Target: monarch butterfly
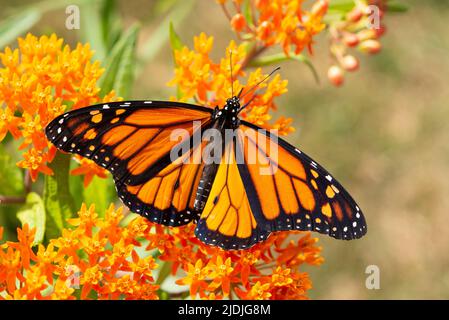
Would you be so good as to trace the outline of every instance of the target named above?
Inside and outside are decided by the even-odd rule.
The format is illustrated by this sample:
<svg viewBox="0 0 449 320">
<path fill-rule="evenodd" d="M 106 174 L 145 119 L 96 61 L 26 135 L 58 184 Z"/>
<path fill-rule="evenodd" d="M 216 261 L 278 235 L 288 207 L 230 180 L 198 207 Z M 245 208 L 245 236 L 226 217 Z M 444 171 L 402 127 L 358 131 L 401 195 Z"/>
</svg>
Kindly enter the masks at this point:
<svg viewBox="0 0 449 320">
<path fill-rule="evenodd" d="M 119 197 L 130 210 L 143 216 L 153 222 L 169 226 L 180 226 L 193 222 L 197 223 L 194 235 L 206 244 L 218 246 L 226 250 L 246 249 L 266 239 L 272 232 L 292 230 L 313 230 L 335 238 L 348 240 L 362 237 L 368 231 L 363 214 L 348 192 L 322 167 L 305 154 L 274 134 L 238 118 L 238 114 L 245 106 L 240 106 L 240 93 L 228 99 L 224 107 L 214 109 L 185 103 L 161 101 L 129 101 L 100 104 L 68 112 L 57 117 L 46 128 L 47 138 L 60 150 L 81 155 L 92 160 L 112 173 Z M 201 160 L 201 148 L 214 142 L 203 139 L 195 142 L 192 137 L 214 127 L 222 133 L 227 129 L 237 129 L 236 133 L 229 141 L 221 142 L 225 151 L 218 162 L 206 163 Z M 261 174 L 262 161 L 250 162 L 249 158 L 255 154 L 266 160 L 265 164 L 272 174 Z M 174 129 L 182 129 L 188 133 L 180 142 L 170 138 Z M 272 149 L 261 145 L 256 137 L 262 136 L 276 146 L 277 157 Z M 187 146 L 173 159 L 172 150 L 178 145 Z M 200 161 L 184 161 L 188 158 L 194 158 Z M 196 127 L 191 125 L 194 120 L 198 123 Z"/>
</svg>

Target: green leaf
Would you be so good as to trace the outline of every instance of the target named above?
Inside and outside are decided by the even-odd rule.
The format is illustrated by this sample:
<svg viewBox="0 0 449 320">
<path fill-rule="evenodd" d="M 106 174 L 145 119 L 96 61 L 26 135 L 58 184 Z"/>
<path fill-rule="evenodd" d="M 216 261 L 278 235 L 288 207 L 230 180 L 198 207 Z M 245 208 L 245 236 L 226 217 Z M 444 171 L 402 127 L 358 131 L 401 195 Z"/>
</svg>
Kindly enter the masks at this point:
<svg viewBox="0 0 449 320">
<path fill-rule="evenodd" d="M 91 204 L 95 204 L 96 212 L 102 217 L 111 203 L 116 198 L 115 191 L 112 185 L 112 180 L 109 176 L 105 179 L 97 177 L 94 177 L 88 186 L 88 187 L 83 189 L 84 202 L 89 206 Z"/>
<path fill-rule="evenodd" d="M 85 191 L 84 184 L 84 176 L 82 175 L 77 175 L 75 176 L 70 176 L 69 182 L 69 186 L 72 197 L 74 201 L 75 208 L 80 208 L 82 204 L 82 203 L 86 202 L 84 200 L 84 189 Z"/>
<path fill-rule="evenodd" d="M 102 61 L 106 56 L 107 50 L 103 36 L 102 29 L 102 19 L 99 4 L 94 4 L 86 3 L 81 6 L 80 10 L 81 22 L 80 30 L 80 35 L 82 42 L 87 42 L 91 47 L 94 51 L 94 58 Z"/>
<path fill-rule="evenodd" d="M 157 54 L 167 41 L 169 37 L 170 24 L 172 21 L 175 28 L 179 25 L 190 12 L 193 8 L 196 0 L 185 0 L 179 2 L 171 12 L 167 14 L 163 21 L 160 23 L 158 27 L 144 44 L 140 53 L 140 58 L 145 62 L 149 61 Z"/>
<path fill-rule="evenodd" d="M 251 67 L 261 67 L 273 65 L 278 64 L 285 61 L 292 60 L 298 61 L 305 64 L 311 71 L 313 75 L 316 82 L 320 83 L 319 76 L 315 68 L 310 60 L 306 56 L 301 54 L 297 55 L 293 55 L 287 56 L 283 53 L 275 54 L 261 57 L 254 60 L 248 65 Z"/>
<path fill-rule="evenodd" d="M 27 195 L 26 199 L 26 203 L 17 213 L 17 217 L 20 221 L 22 225 L 28 224 L 30 228 L 36 228 L 36 232 L 34 241 L 34 245 L 42 242 L 44 237 L 45 231 L 46 218 L 44 204 L 41 198 L 37 193 L 32 192 Z"/>
<path fill-rule="evenodd" d="M 176 32 L 172 22 L 170 22 L 169 33 L 170 39 L 170 43 L 173 51 L 181 50 L 183 47 L 184 46 L 179 36 Z"/>
<path fill-rule="evenodd" d="M 11 15 L 4 20 L 0 22 L 0 48 L 4 47 L 13 41 L 19 36 L 26 32 L 40 20 L 41 16 L 41 12 L 34 8 L 30 8 L 15 14 Z"/>
<path fill-rule="evenodd" d="M 177 50 L 181 50 L 184 46 L 179 36 L 176 32 L 173 23 L 170 22 L 169 37 L 170 35 L 170 42 L 172 49 L 172 53 L 174 64 L 176 64 L 175 57 L 175 51 Z M 177 98 L 178 99 L 182 98 L 182 93 L 178 85 L 176 89 L 177 93 L 176 92 Z"/>
<path fill-rule="evenodd" d="M 122 22 L 118 11 L 117 0 L 103 0 L 100 9 L 101 23 L 101 27 L 103 42 L 107 52 L 111 50 L 114 45 L 120 37 L 123 29 Z"/>
<path fill-rule="evenodd" d="M 132 25 L 114 46 L 111 53 L 107 59 L 105 65 L 108 67 L 107 70 L 100 80 L 101 95 L 105 95 L 112 90 L 115 90 L 117 94 L 122 97 L 127 98 L 131 90 L 135 74 L 134 70 L 136 58 L 135 53 L 138 32 L 140 27 L 137 25 Z"/>
<path fill-rule="evenodd" d="M 9 152 L 6 151 L 3 144 L 0 144 L 0 193 L 3 195 L 18 195 L 23 193 L 23 171 L 17 167 L 11 156 Z"/>
<path fill-rule="evenodd" d="M 45 210 L 47 215 L 46 224 L 46 235 L 47 239 L 56 237 L 60 235 L 62 230 L 66 225 L 66 219 L 71 218 L 75 210 L 74 201 L 69 190 L 69 181 L 70 155 L 58 152 L 49 167 L 53 170 L 54 174 L 53 176 L 45 176 L 44 187 L 44 194 L 43 194 Z"/>
<path fill-rule="evenodd" d="M 389 13 L 403 13 L 408 11 L 408 6 L 404 4 L 397 2 L 393 1 L 389 2 L 391 1 L 387 2 L 387 7 L 386 12 Z"/>
<path fill-rule="evenodd" d="M 339 11 L 348 12 L 354 8 L 355 6 L 355 1 L 353 0 L 331 0 L 329 4 L 329 11 Z"/>
<path fill-rule="evenodd" d="M 157 1 L 152 10 L 152 14 L 161 16 L 162 15 L 166 14 L 169 11 L 175 6 L 179 4 L 179 1 L 177 0 L 161 0 Z"/>
<path fill-rule="evenodd" d="M 156 283 L 157 285 L 161 285 L 164 281 L 171 273 L 172 267 L 172 263 L 168 262 L 163 262 L 162 266 L 160 267 L 158 277 Z"/>
<path fill-rule="evenodd" d="M 251 8 L 251 1 L 249 0 L 245 0 L 243 4 L 243 15 L 245 18 L 245 19 L 249 25 L 254 25 L 252 13 Z"/>
</svg>

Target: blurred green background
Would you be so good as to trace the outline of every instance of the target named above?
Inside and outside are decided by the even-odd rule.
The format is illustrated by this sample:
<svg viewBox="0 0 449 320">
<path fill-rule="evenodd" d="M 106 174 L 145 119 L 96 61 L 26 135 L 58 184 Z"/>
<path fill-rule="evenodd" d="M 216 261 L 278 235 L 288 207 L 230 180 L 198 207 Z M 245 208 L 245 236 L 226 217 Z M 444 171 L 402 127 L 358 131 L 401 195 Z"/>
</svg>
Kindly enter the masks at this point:
<svg viewBox="0 0 449 320">
<path fill-rule="evenodd" d="M 280 114 L 292 117 L 297 130 L 287 139 L 310 155 L 335 175 L 357 200 L 366 215 L 369 230 L 367 236 L 357 241 L 345 242 L 319 236 L 326 262 L 320 267 L 308 268 L 314 283 L 309 295 L 315 299 L 449 299 L 449 178 L 449 107 L 449 88 L 447 78 L 449 74 L 449 43 L 447 20 L 449 16 L 449 2 L 409 0 L 409 12 L 399 15 L 388 15 L 385 21 L 389 32 L 382 40 L 384 50 L 377 56 L 361 57 L 361 70 L 347 76 L 345 86 L 337 89 L 327 83 L 326 71 L 330 63 L 326 35 L 319 36 L 312 60 L 321 77 L 321 84 L 315 83 L 312 74 L 304 65 L 294 62 L 282 64 L 281 76 L 289 81 L 289 92 L 278 100 Z M 236 38 L 216 1 L 160 1 L 128 0 L 119 2 L 118 10 L 125 27 L 139 21 L 142 25 L 138 43 L 138 51 L 149 59 L 137 70 L 137 78 L 129 96 L 135 99 L 168 99 L 175 91 L 165 85 L 174 74 L 170 46 L 166 40 L 169 20 L 177 21 L 176 29 L 186 44 L 191 45 L 193 37 L 203 31 L 215 37 L 214 57 L 220 57 L 229 41 Z M 65 6 L 74 2 L 36 1 L 36 6 L 55 6 L 54 10 L 47 11 L 29 31 L 37 35 L 54 32 L 72 45 L 96 35 L 86 28 L 87 20 L 96 10 L 96 1 L 91 1 L 81 8 L 81 30 L 69 30 L 65 29 Z M 365 270 L 368 265 L 377 265 L 380 269 L 380 290 L 368 290 L 365 286 Z M 1 1 L 2 19 L 18 12 L 32 1 Z M 1 189 L 7 188 L 8 177 L 0 177 Z M 94 47 L 99 58 L 106 53 Z M 8 212 L 2 209 L 0 215 Z"/>
</svg>

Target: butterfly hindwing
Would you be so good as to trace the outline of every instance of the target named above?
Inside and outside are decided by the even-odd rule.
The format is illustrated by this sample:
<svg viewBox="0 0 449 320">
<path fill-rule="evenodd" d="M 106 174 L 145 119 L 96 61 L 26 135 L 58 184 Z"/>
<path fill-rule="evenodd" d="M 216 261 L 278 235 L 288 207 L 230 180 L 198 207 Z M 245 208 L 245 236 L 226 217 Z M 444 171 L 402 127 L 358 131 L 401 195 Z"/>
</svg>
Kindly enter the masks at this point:
<svg viewBox="0 0 449 320">
<path fill-rule="evenodd" d="M 264 240 L 269 236 L 270 232 L 261 228 L 251 209 L 250 201 L 246 192 L 244 183 L 239 172 L 236 154 L 236 143 L 235 140 L 226 145 L 208 198 L 198 223 L 195 233 L 198 238 L 207 244 L 217 245 L 225 249 L 243 249 L 248 248 L 257 243 Z"/>
<path fill-rule="evenodd" d="M 245 161 L 245 165 L 240 166 L 240 172 L 245 183 L 247 194 L 258 201 L 251 201 L 253 211 L 257 220 L 264 229 L 274 231 L 299 230 L 305 231 L 310 230 L 330 235 L 335 238 L 348 240 L 362 237 L 367 231 L 364 217 L 358 206 L 346 190 L 323 168 L 306 155 L 280 138 L 254 125 L 243 121 L 239 133 Z"/>
</svg>

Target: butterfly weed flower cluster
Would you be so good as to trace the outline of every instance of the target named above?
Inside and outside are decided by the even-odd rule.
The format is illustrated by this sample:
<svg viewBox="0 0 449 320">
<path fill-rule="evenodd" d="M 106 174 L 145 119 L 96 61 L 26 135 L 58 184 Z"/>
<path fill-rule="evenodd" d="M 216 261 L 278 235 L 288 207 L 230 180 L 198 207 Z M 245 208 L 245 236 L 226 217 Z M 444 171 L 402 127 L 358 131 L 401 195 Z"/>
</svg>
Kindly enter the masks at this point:
<svg viewBox="0 0 449 320">
<path fill-rule="evenodd" d="M 311 282 L 307 273 L 299 271 L 300 266 L 307 264 L 316 266 L 321 264 L 323 260 L 320 254 L 321 248 L 315 245 L 318 239 L 311 237 L 310 233 L 298 233 L 293 240 L 285 233 L 279 233 L 272 236 L 265 242 L 256 245 L 249 250 L 231 251 L 225 251 L 202 244 L 196 245 L 189 249 L 193 250 L 184 261 L 179 263 L 187 275 L 176 282 L 181 285 L 189 285 L 189 292 L 192 297 L 198 296 L 203 299 L 217 299 L 225 297 L 254 300 L 271 299 L 278 300 L 307 299 L 307 292 L 311 287 Z M 163 254 L 160 259 L 166 259 Z"/>
<path fill-rule="evenodd" d="M 50 240 L 47 245 L 34 246 L 35 230 L 25 225 L 17 230 L 18 240 L 6 242 L 0 245 L 0 299 L 158 299 L 159 284 L 155 282 L 153 271 L 159 269 L 159 263 L 167 263 L 174 275 L 179 271 L 186 274 L 176 283 L 189 286 L 187 294 L 204 299 L 218 299 L 231 296 L 246 299 L 303 299 L 311 285 L 308 275 L 297 270 L 302 264 L 319 265 L 322 261 L 315 239 L 306 233 L 295 240 L 288 240 L 286 234 L 279 234 L 247 251 L 228 252 L 202 244 L 194 237 L 191 225 L 178 228 L 166 228 L 150 222 L 146 218 L 138 217 L 122 226 L 123 211 L 111 205 L 101 219 L 94 206 L 82 205 L 76 217 L 69 220 L 71 227 L 63 229 L 61 236 Z"/>
<path fill-rule="evenodd" d="M 59 238 L 51 239 L 47 245 L 34 246 L 35 230 L 25 225 L 17 230 L 18 240 L 14 242 L 9 241 L 0 245 L 0 299 L 136 299 L 157 299 L 158 286 L 154 282 L 153 271 L 158 267 L 152 254 L 138 252 L 141 243 L 151 226 L 141 219 L 137 219 L 122 227 L 120 223 L 123 218 L 122 208 L 116 209 L 111 205 L 106 211 L 103 218 L 100 218 L 93 205 L 89 207 L 83 205 L 79 211 L 77 217 L 70 220 L 70 228 L 63 229 L 62 234 Z"/>
<path fill-rule="evenodd" d="M 93 53 L 88 44 L 83 45 L 79 44 L 73 49 L 63 44 L 63 40 L 55 35 L 38 37 L 29 34 L 24 38 L 18 38 L 18 48 L 13 50 L 8 46 L 0 55 L 2 66 L 0 70 L 0 142 L 8 133 L 21 142 L 19 149 L 23 151 L 23 159 L 16 164 L 20 167 L 28 170 L 33 181 L 37 179 L 39 172 L 48 175 L 54 174 L 48 166 L 55 156 L 56 148 L 49 143 L 44 134 L 44 129 L 50 121 L 70 108 L 75 109 L 104 101 L 110 101 L 114 99 L 114 91 L 100 98 L 100 88 L 96 86 L 98 80 L 104 71 L 99 61 L 91 62 Z M 86 174 L 87 183 L 92 175 L 105 176 L 105 171 L 94 164 L 90 160 L 78 158 L 81 165 L 73 174 Z"/>
</svg>

